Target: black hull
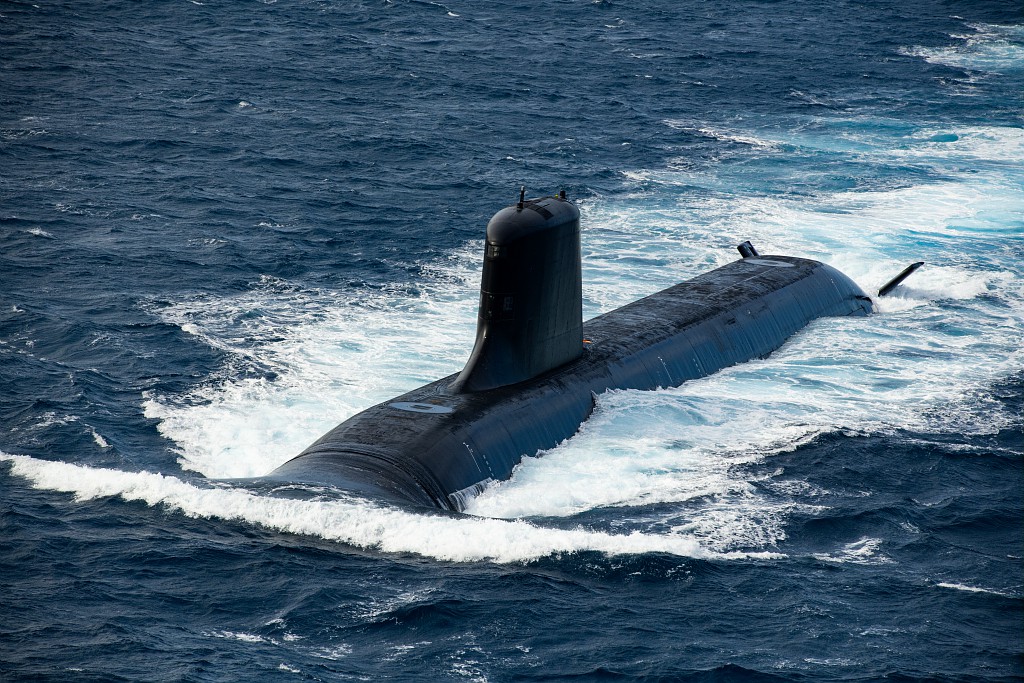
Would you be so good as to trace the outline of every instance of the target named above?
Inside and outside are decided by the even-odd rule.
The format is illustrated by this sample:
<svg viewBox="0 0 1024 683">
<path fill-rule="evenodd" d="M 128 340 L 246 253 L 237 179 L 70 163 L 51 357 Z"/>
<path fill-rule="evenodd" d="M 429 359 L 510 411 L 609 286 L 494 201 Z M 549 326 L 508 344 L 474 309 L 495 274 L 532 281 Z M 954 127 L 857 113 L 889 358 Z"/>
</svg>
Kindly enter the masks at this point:
<svg viewBox="0 0 1024 683">
<path fill-rule="evenodd" d="M 459 391 L 454 374 L 354 415 L 269 475 L 272 480 L 327 485 L 385 501 L 462 511 L 467 500 L 490 481 L 508 479 L 521 458 L 551 448 L 575 433 L 594 408 L 594 396 L 608 389 L 650 389 L 675 386 L 750 359 L 767 356 L 810 321 L 823 316 L 863 315 L 871 311 L 871 301 L 853 281 L 830 266 L 801 258 L 774 256 L 744 258 L 583 323 L 584 351 L 578 358 L 536 377 L 507 386 L 473 392 Z"/>
</svg>

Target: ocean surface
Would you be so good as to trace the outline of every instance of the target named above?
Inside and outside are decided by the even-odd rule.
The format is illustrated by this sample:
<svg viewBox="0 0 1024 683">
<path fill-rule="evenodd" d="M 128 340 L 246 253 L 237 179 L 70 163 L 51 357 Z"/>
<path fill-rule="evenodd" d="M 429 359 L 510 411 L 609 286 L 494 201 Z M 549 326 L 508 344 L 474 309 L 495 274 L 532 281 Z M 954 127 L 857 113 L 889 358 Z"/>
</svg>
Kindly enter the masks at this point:
<svg viewBox="0 0 1024 683">
<path fill-rule="evenodd" d="M 604 1 L 168 0 L 150 3 L 0 2 L 0 681 L 1015 681 L 1024 676 L 1024 6 L 1017 0 Z M 517 198 L 520 184 L 533 196 L 565 189 L 582 211 L 586 318 L 736 259 L 735 244 L 830 262 L 872 292 L 913 260 L 928 263 L 866 318 L 817 320 L 773 354 L 674 389 L 606 392 L 578 433 L 472 500 L 467 516 L 441 516 L 317 490 L 287 500 L 219 481 L 265 474 L 355 412 L 461 368 L 472 346 L 485 221 Z"/>
</svg>

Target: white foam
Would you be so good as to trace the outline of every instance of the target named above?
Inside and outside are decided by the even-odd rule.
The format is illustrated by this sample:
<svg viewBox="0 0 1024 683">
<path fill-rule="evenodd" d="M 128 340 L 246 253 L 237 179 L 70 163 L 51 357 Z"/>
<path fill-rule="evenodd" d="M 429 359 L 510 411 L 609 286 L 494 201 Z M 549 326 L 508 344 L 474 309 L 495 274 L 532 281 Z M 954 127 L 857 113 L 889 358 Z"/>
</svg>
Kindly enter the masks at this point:
<svg viewBox="0 0 1024 683">
<path fill-rule="evenodd" d="M 708 126 L 699 122 L 675 119 L 667 119 L 662 122 L 673 129 L 696 133 L 706 137 L 722 141 L 764 149 L 776 149 L 780 147 L 780 142 L 755 135 L 748 132 Z"/>
<path fill-rule="evenodd" d="M 94 441 L 99 447 L 105 449 L 110 448 L 109 443 L 97 432 L 93 429 L 90 428 Z"/>
<path fill-rule="evenodd" d="M 598 507 L 629 507 L 682 502 L 693 502 L 685 518 L 670 525 L 675 532 L 693 534 L 714 549 L 772 546 L 785 538 L 784 521 L 797 505 L 790 501 L 772 502 L 758 492 L 744 466 L 761 459 L 766 453 L 793 448 L 820 430 L 802 425 L 778 424 L 774 433 L 765 429 L 763 405 L 751 407 L 751 401 L 717 400 L 707 395 L 720 393 L 720 385 L 697 397 L 684 389 L 651 391 L 613 391 L 600 396 L 596 412 L 573 439 L 538 458 L 525 458 L 510 481 L 498 483 L 470 502 L 467 513 L 491 517 L 567 516 Z M 686 385 L 690 387 L 715 381 L 711 378 Z"/>
<path fill-rule="evenodd" d="M 276 643 L 272 640 L 256 634 L 241 632 L 236 632 L 223 630 L 219 631 L 208 632 L 204 634 L 212 637 L 228 639 L 249 643 Z"/>
<path fill-rule="evenodd" d="M 310 649 L 310 653 L 319 658 L 334 661 L 339 661 L 352 654 L 353 650 L 352 646 L 345 644 L 341 644 L 329 647 L 314 648 Z M 413 646 L 407 646 L 411 648 Z"/>
<path fill-rule="evenodd" d="M 396 553 L 412 553 L 443 560 L 461 562 L 487 560 L 504 563 L 526 561 L 552 555 L 590 551 L 611 555 L 654 553 L 723 560 L 780 557 L 773 553 L 717 553 L 704 548 L 696 538 L 681 534 L 648 534 L 637 532 L 620 535 L 582 529 L 543 528 L 526 522 L 409 513 L 358 500 L 297 500 L 256 494 L 238 488 L 202 488 L 174 477 L 146 472 L 128 472 L 39 460 L 30 457 L 0 453 L 0 461 L 10 461 L 14 475 L 27 479 L 35 488 L 72 493 L 78 501 L 115 496 L 127 501 L 142 501 L 151 506 L 160 505 L 192 517 L 235 520 L 290 534 L 313 536 L 354 546 Z"/>
<path fill-rule="evenodd" d="M 828 562 L 870 565 L 877 564 L 886 564 L 893 561 L 879 552 L 882 540 L 873 538 L 865 538 L 845 545 L 836 553 L 816 554 L 812 556 L 817 559 Z"/>
<path fill-rule="evenodd" d="M 961 36 L 951 36 L 961 41 L 955 45 L 943 47 L 912 47 L 902 50 L 903 54 L 922 58 L 929 62 L 960 68 L 993 73 L 1011 73 L 1024 70 L 1024 27 L 987 24 L 971 24 L 974 33 Z"/>
<path fill-rule="evenodd" d="M 949 166 L 958 163 L 984 161 L 1003 163 L 1024 160 L 1024 129 L 1001 126 L 949 126 L 941 128 L 928 127 L 915 131 L 903 146 L 887 152 L 893 156 L 924 161 L 934 160 L 939 164 Z"/>
<path fill-rule="evenodd" d="M 178 443 L 181 466 L 218 479 L 265 475 L 339 422 L 364 408 L 458 370 L 471 349 L 451 344 L 452 339 L 473 340 L 477 281 L 481 249 L 474 244 L 451 255 L 447 260 L 425 266 L 419 291 L 317 292 L 298 289 L 273 278 L 265 278 L 253 291 L 239 297 L 194 299 L 157 311 L 161 316 L 212 346 L 278 374 L 274 380 L 235 377 L 235 367 L 228 368 L 224 379 L 204 386 L 184 398 L 148 395 L 144 405 L 146 416 L 160 421 L 159 432 Z"/>
<path fill-rule="evenodd" d="M 938 582 L 935 585 L 939 587 L 975 593 L 981 593 L 997 595 L 1004 597 L 1010 597 L 1008 593 L 1001 591 L 977 587 L 959 583 Z"/>
<path fill-rule="evenodd" d="M 805 658 L 803 662 L 819 666 L 834 666 L 845 667 L 860 666 L 861 662 L 847 658 L 842 657 L 832 658 Z"/>
</svg>

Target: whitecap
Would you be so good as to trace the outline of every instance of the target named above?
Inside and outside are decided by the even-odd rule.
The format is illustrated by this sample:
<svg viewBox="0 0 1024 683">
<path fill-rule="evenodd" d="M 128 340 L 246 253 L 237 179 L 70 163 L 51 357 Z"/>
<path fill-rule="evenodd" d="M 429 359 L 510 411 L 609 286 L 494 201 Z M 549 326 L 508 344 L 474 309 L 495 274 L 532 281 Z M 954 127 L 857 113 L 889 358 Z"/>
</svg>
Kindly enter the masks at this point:
<svg viewBox="0 0 1024 683">
<path fill-rule="evenodd" d="M 1004 597 L 1013 597 L 1002 591 L 977 587 L 960 583 L 944 582 L 939 582 L 935 584 L 938 587 L 974 593 L 982 593 L 996 595 Z"/>
<path fill-rule="evenodd" d="M 674 129 L 697 133 L 703 136 L 724 142 L 734 143 L 762 149 L 777 149 L 781 145 L 776 141 L 756 136 L 748 132 L 716 128 L 694 122 L 674 119 L 667 119 L 662 122 L 669 127 Z"/>
<path fill-rule="evenodd" d="M 243 632 L 235 632 L 226 630 L 206 632 L 202 634 L 211 637 L 235 640 L 248 643 L 268 643 L 277 644 L 272 640 L 259 635 Z"/>
<path fill-rule="evenodd" d="M 854 542 L 846 544 L 836 552 L 811 555 L 816 559 L 827 562 L 871 565 L 876 564 L 886 564 L 893 561 L 878 551 L 883 540 L 872 538 L 864 538 Z"/>
</svg>

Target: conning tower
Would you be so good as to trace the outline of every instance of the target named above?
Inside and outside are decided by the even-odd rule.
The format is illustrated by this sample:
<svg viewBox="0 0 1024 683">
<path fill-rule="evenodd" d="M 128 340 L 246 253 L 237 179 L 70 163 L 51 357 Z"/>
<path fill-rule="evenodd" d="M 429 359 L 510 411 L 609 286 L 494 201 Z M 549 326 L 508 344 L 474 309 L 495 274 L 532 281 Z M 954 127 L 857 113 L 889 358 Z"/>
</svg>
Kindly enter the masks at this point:
<svg viewBox="0 0 1024 683">
<path fill-rule="evenodd" d="M 498 212 L 488 223 L 475 345 L 466 366 L 451 385 L 453 393 L 476 392 L 514 384 L 533 378 L 576 359 L 583 353 L 580 218 L 579 210 L 565 199 L 564 190 L 559 196 L 525 199 L 525 191 L 521 191 L 519 202 Z"/>
</svg>

